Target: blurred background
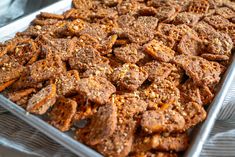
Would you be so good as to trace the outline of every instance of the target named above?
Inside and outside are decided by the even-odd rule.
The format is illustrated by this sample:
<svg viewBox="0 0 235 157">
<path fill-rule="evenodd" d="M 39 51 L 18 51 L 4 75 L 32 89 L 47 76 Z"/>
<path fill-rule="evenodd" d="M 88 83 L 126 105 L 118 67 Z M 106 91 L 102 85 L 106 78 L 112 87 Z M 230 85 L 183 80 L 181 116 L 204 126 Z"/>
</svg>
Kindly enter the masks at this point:
<svg viewBox="0 0 235 157">
<path fill-rule="evenodd" d="M 31 13 L 49 5 L 59 0 L 0 0 L 0 27 L 1 27 L 21 17 Z"/>
</svg>

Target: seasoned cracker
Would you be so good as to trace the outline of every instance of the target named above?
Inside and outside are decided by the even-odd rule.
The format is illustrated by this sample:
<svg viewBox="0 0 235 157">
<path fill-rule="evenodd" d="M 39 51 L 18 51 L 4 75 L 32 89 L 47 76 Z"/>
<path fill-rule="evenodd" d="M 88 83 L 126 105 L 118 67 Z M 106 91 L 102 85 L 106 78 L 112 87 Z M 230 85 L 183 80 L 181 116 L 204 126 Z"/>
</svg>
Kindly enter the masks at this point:
<svg viewBox="0 0 235 157">
<path fill-rule="evenodd" d="M 108 137 L 110 138 L 105 139 L 99 144 L 94 147 L 102 154 L 106 156 L 127 156 L 131 150 L 132 145 L 134 137 L 135 126 L 135 122 L 134 122 L 130 120 L 126 122 L 121 124 L 118 123 L 118 124 L 115 131 L 112 136 Z"/>
<path fill-rule="evenodd" d="M 179 9 L 180 8 L 178 8 L 174 6 L 160 6 L 162 7 L 158 7 L 156 10 L 156 15 L 155 15 L 159 20 L 160 21 L 167 22 L 172 21 L 177 14 L 177 13 Z"/>
<path fill-rule="evenodd" d="M 162 151 L 168 151 L 181 152 L 187 149 L 189 145 L 189 138 L 187 134 L 185 133 L 181 134 L 164 135 L 156 134 L 148 136 L 141 136 L 135 137 L 135 139 L 132 148 L 132 152 L 138 153 L 145 152 L 152 150 L 157 150 L 157 152 Z M 168 134 L 170 133 L 165 133 Z M 170 157 L 170 154 L 169 155 Z"/>
<path fill-rule="evenodd" d="M 60 95 L 66 96 L 69 95 L 76 93 L 77 84 L 80 79 L 79 74 L 77 70 L 71 70 L 69 71 L 64 74 L 63 73 L 59 75 L 56 79 L 55 83 L 57 87 L 57 94 Z"/>
<path fill-rule="evenodd" d="M 205 14 L 207 13 L 209 8 L 209 4 L 207 0 L 192 0 L 190 4 L 189 3 L 188 11 L 191 12 L 198 14 Z"/>
<path fill-rule="evenodd" d="M 184 84 L 180 85 L 180 87 L 181 101 L 185 103 L 191 102 L 195 102 L 201 105 L 205 105 L 210 103 L 213 100 L 214 96 L 214 95 L 207 86 L 198 86 L 194 84 L 192 80 L 187 80 Z"/>
<path fill-rule="evenodd" d="M 121 67 L 116 68 L 113 73 L 111 77 L 111 80 L 119 87 L 132 91 L 136 90 L 139 86 L 140 87 L 147 78 L 148 76 L 147 72 L 146 72 L 141 68 L 134 64 L 130 64 L 126 63 Z"/>
<path fill-rule="evenodd" d="M 190 102 L 181 106 L 183 107 L 181 109 L 177 109 L 179 110 L 178 112 L 183 116 L 185 120 L 185 124 L 184 129 L 186 130 L 192 127 L 201 122 L 205 119 L 207 114 L 206 113 L 205 109 L 200 105 L 194 102 Z"/>
<path fill-rule="evenodd" d="M 4 91 L 7 87 L 11 86 L 16 80 L 17 79 L 12 79 L 14 80 L 10 80 L 0 84 L 0 92 Z"/>
<path fill-rule="evenodd" d="M 151 111 L 146 111 L 142 116 L 141 122 L 141 126 L 145 132 L 149 133 L 153 133 L 172 132 L 178 132 L 182 131 L 185 126 L 185 121 L 183 116 L 182 116 L 178 113 L 172 110 L 164 110 L 166 111 L 160 110 L 149 110 Z"/>
<path fill-rule="evenodd" d="M 53 106 L 53 107 L 49 114 L 49 119 L 50 119 L 49 123 L 54 126 L 60 130 L 64 132 L 69 130 L 71 126 L 71 123 L 72 119 L 76 112 L 77 104 L 76 102 L 68 98 L 64 98 L 63 97 L 59 98 Z"/>
<path fill-rule="evenodd" d="M 111 103 L 108 103 L 103 106 L 100 107 L 97 112 L 92 115 L 89 124 L 83 128 L 77 130 L 76 133 L 77 138 L 82 141 L 89 145 L 93 145 L 92 146 L 100 143 L 104 140 L 110 137 L 114 132 L 117 126 L 117 109 L 115 105 Z"/>
<path fill-rule="evenodd" d="M 163 80 L 169 76 L 172 70 L 172 65 L 169 63 L 162 63 L 154 60 L 154 61 L 146 63 L 143 67 L 143 68 L 148 74 L 148 80 L 151 80 L 149 81 L 154 82 L 156 80 L 158 81 Z"/>
<path fill-rule="evenodd" d="M 40 60 L 36 62 L 31 65 L 30 66 L 29 71 L 30 69 L 30 75 L 31 79 L 35 82 L 39 82 L 47 80 L 54 78 L 61 73 L 63 73 L 65 70 L 64 64 L 59 56 L 55 55 L 56 56 L 49 56 L 48 58 L 41 60 Z"/>
<path fill-rule="evenodd" d="M 85 72 L 81 74 L 81 78 L 82 77 L 98 76 L 103 77 L 108 79 L 111 75 L 113 71 L 112 67 L 107 63 L 100 63 L 98 64 L 92 65 L 92 66 L 88 68 Z"/>
<path fill-rule="evenodd" d="M 173 104 L 177 103 L 179 99 L 180 95 L 178 88 L 176 87 L 174 83 L 164 79 L 165 80 L 157 81 L 153 82 L 148 88 L 142 91 L 142 93 L 141 97 L 148 103 L 150 108 L 164 109 L 171 108 Z"/>
<path fill-rule="evenodd" d="M 94 76 L 96 77 L 90 76 L 92 77 L 86 78 L 81 79 L 78 83 L 77 88 L 78 93 L 79 93 L 85 97 L 89 100 L 94 102 L 98 104 L 104 104 L 109 101 L 108 100 L 111 95 L 112 94 L 117 91 L 114 85 L 106 79 L 102 77 Z"/>
<path fill-rule="evenodd" d="M 141 47 L 137 44 L 129 44 L 127 45 L 126 45 L 122 47 L 115 48 L 114 51 L 115 56 L 120 60 L 126 63 L 135 63 L 137 62 L 144 57 L 144 53 L 141 51 Z"/>
<path fill-rule="evenodd" d="M 163 43 L 158 41 L 154 39 L 154 40 L 151 41 L 144 46 L 144 48 L 145 52 L 149 54 L 154 58 L 160 61 L 164 62 L 168 62 L 172 59 L 173 59 L 175 52 L 176 51 L 174 51 L 170 48 L 164 45 Z"/>
<path fill-rule="evenodd" d="M 204 18 L 205 23 L 206 22 L 215 28 L 217 28 L 221 25 L 229 24 L 230 23 L 229 20 L 219 15 L 211 15 L 213 16 L 208 16 Z"/>
<path fill-rule="evenodd" d="M 43 88 L 37 93 L 35 94 L 29 99 L 27 107 L 27 111 L 31 113 L 42 115 L 42 114 L 46 113 L 46 112 L 49 108 L 55 104 L 56 100 L 56 86 L 54 83 Z"/>
<path fill-rule="evenodd" d="M 216 14 L 217 14 L 227 19 L 230 19 L 235 17 L 235 11 L 234 11 L 231 9 L 227 7 L 220 7 L 222 8 L 217 8 L 216 10 Z"/>
<path fill-rule="evenodd" d="M 176 26 L 172 24 L 163 23 L 159 23 L 158 27 L 157 28 L 158 32 L 159 32 L 164 35 L 169 36 L 171 30 L 175 28 Z"/>
<path fill-rule="evenodd" d="M 178 13 L 176 17 L 174 18 L 173 23 L 177 25 L 181 24 L 185 24 L 190 26 L 194 26 L 200 19 L 200 16 L 197 14 L 196 14 L 189 12 L 180 12 L 182 13 Z"/>
<path fill-rule="evenodd" d="M 161 42 L 166 46 L 170 48 L 173 48 L 175 44 L 175 42 L 173 38 L 169 36 L 162 34 L 158 32 L 154 34 L 156 35 L 155 36 L 154 39 Z"/>
<path fill-rule="evenodd" d="M 95 64 L 100 62 L 101 60 L 100 54 L 97 50 L 90 46 L 87 47 L 75 49 L 74 56 L 75 57 L 69 58 L 69 64 L 72 69 L 75 69 L 79 71 L 79 72 L 83 72 L 88 69 L 89 69 L 89 67 Z"/>
<path fill-rule="evenodd" d="M 191 78 L 192 78 L 195 83 L 199 85 L 210 85 L 219 83 L 221 71 L 220 65 L 216 62 L 214 62 L 208 61 L 200 57 L 196 56 L 188 56 L 180 55 L 176 57 L 175 56 L 174 62 L 185 70 L 187 75 Z"/>
<path fill-rule="evenodd" d="M 63 15 L 56 14 L 52 13 L 45 12 L 41 12 L 37 17 L 43 18 L 56 19 L 63 20 L 64 19 Z"/>
<path fill-rule="evenodd" d="M 8 94 L 7 96 L 11 101 L 16 102 L 18 101 L 24 97 L 25 97 L 31 94 L 36 92 L 37 91 L 33 88 L 27 88 L 29 89 L 24 89 L 19 91 L 13 92 Z"/>
<path fill-rule="evenodd" d="M 14 60 L 16 59 L 13 59 L 8 62 L 4 63 L 0 68 L 0 84 L 5 83 L 9 81 L 14 80 L 20 77 L 23 71 L 24 67 L 18 63 L 18 62 Z"/>
<path fill-rule="evenodd" d="M 179 43 L 177 48 L 179 53 L 186 55 L 191 55 L 195 56 L 200 55 L 203 51 L 203 46 L 204 46 L 202 41 L 197 37 L 194 36 L 190 34 L 187 34 L 183 36 Z"/>
</svg>

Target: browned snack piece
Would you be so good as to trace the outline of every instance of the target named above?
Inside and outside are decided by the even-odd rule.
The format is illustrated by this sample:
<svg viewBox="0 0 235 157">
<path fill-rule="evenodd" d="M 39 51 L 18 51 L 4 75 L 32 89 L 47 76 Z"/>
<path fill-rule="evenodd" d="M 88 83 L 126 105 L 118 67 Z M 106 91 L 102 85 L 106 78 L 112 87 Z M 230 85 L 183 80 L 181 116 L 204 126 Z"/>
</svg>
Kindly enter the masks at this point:
<svg viewBox="0 0 235 157">
<path fill-rule="evenodd" d="M 208 53 L 205 53 L 200 56 L 210 61 L 224 61 L 229 60 L 229 56 L 225 55 L 212 54 Z"/>
<path fill-rule="evenodd" d="M 15 102 L 15 103 L 21 107 L 26 110 L 29 99 L 33 96 L 32 95 L 31 93 L 30 95 L 22 97 L 22 98 Z"/>
<path fill-rule="evenodd" d="M 186 104 L 182 104 L 181 107 L 182 108 L 178 108 L 178 112 L 183 116 L 185 120 L 185 124 L 184 129 L 186 130 L 190 128 L 191 128 L 204 120 L 205 120 L 206 116 L 207 115 L 205 110 L 202 106 L 197 103 L 193 102 L 190 102 Z"/>
<path fill-rule="evenodd" d="M 138 67 L 138 66 L 134 64 L 130 64 L 126 63 L 121 67 L 116 68 L 113 73 L 111 77 L 111 80 L 119 87 L 132 91 L 136 90 L 139 86 L 140 87 L 147 78 L 148 76 L 147 72 L 143 70 L 144 69 Z"/>
<path fill-rule="evenodd" d="M 76 112 L 77 104 L 76 102 L 68 98 L 66 98 L 60 97 L 53 106 L 52 110 L 49 113 L 49 123 L 54 126 L 60 130 L 64 132 L 69 130 L 71 125 L 72 119 Z"/>
<path fill-rule="evenodd" d="M 194 84 L 192 80 L 187 80 L 184 84 L 180 85 L 180 90 L 181 98 L 181 102 L 186 103 L 191 102 L 195 102 L 201 105 L 206 105 L 210 103 L 213 99 L 214 98 L 214 94 L 210 91 L 209 87 L 205 86 L 198 86 Z"/>
<path fill-rule="evenodd" d="M 13 57 L 9 62 L 4 63 L 0 68 L 0 84 L 6 83 L 6 82 L 14 80 L 20 77 L 23 71 L 24 67 L 17 62 Z"/>
<path fill-rule="evenodd" d="M 102 154 L 106 156 L 120 157 L 127 156 L 131 150 L 132 145 L 134 137 L 135 126 L 135 122 L 131 120 L 129 120 L 118 124 L 115 131 L 114 132 L 109 138 L 103 140 L 102 142 L 95 146 L 96 150 L 100 152 Z"/>
<path fill-rule="evenodd" d="M 229 35 L 233 42 L 233 45 L 235 45 L 235 25 L 233 22 L 232 24 L 226 25 L 227 24 L 223 25 L 220 25 L 218 29 L 220 31 L 226 34 L 227 33 Z"/>
<path fill-rule="evenodd" d="M 212 34 L 209 41 L 207 48 L 208 53 L 211 54 L 217 55 L 228 56 L 228 58 L 227 58 L 228 60 L 231 54 L 231 51 L 233 47 L 233 42 L 229 35 L 221 32 L 217 32 L 213 34 Z"/>
<path fill-rule="evenodd" d="M 45 113 L 51 106 L 53 106 L 56 101 L 56 85 L 54 84 L 50 84 L 52 85 L 49 85 L 40 90 L 39 92 L 35 94 L 30 98 L 28 102 L 27 109 L 28 112 L 41 115 Z"/>
<path fill-rule="evenodd" d="M 217 8 L 216 10 L 216 14 L 217 14 L 227 19 L 230 19 L 235 17 L 235 11 L 234 11 L 231 9 L 227 7 L 220 7 L 222 8 Z"/>
<path fill-rule="evenodd" d="M 172 59 L 174 58 L 175 51 L 174 51 L 170 48 L 166 46 L 161 42 L 158 41 L 154 39 L 154 40 L 151 41 L 145 45 L 144 44 L 144 48 L 145 52 L 152 56 L 154 58 L 160 61 L 167 62 L 168 62 Z"/>
<path fill-rule="evenodd" d="M 123 2 L 117 5 L 117 10 L 119 15 L 130 14 L 135 14 L 138 8 L 138 2 L 134 0 L 123 0 L 125 1 L 121 1 Z"/>
<path fill-rule="evenodd" d="M 15 58 L 15 59 L 19 64 L 24 65 L 29 62 L 32 57 L 36 54 L 38 50 L 36 49 L 38 49 L 37 45 L 33 40 L 29 39 L 19 39 L 19 40 L 15 45 L 13 48 L 11 53 L 9 53 L 10 56 Z"/>
<path fill-rule="evenodd" d="M 120 47 L 114 49 L 114 53 L 117 58 L 122 61 L 126 63 L 135 63 L 137 62 L 144 57 L 144 53 L 141 51 L 141 47 L 137 44 L 130 44 Z"/>
<path fill-rule="evenodd" d="M 106 5 L 110 7 L 114 7 L 121 3 L 122 3 L 123 0 L 103 0 L 102 2 Z"/>
<path fill-rule="evenodd" d="M 10 93 L 7 94 L 7 96 L 11 101 L 16 102 L 23 98 L 24 97 L 25 97 L 31 94 L 36 92 L 37 91 L 33 88 L 27 88 L 29 89 L 25 89 L 18 91 Z"/>
<path fill-rule="evenodd" d="M 224 1 L 220 0 L 208 0 L 210 7 L 210 9 L 215 9 L 220 7 L 224 5 Z"/>
<path fill-rule="evenodd" d="M 118 114 L 119 122 L 124 121 L 125 121 L 128 119 L 136 120 L 135 117 L 139 115 L 145 111 L 147 107 L 148 104 L 144 101 L 142 100 L 138 94 L 139 93 L 123 93 L 125 94 L 118 95 L 114 95 L 112 98 L 113 103 L 117 106 L 118 110 Z"/>
<path fill-rule="evenodd" d="M 162 7 L 158 7 L 156 10 L 156 14 L 155 16 L 160 20 L 158 21 L 168 22 L 172 21 L 175 17 L 180 9 L 179 7 L 173 6 L 160 6 Z"/>
<path fill-rule="evenodd" d="M 102 77 L 95 76 L 95 77 L 92 76 L 88 78 L 84 78 L 79 81 L 78 82 L 77 89 L 78 93 L 79 93 L 84 96 L 89 100 L 98 104 L 104 104 L 109 101 L 108 100 L 111 95 L 112 94 L 117 91 L 114 85 L 106 79 Z"/>
<path fill-rule="evenodd" d="M 65 23 L 63 27 L 59 27 L 56 31 L 56 35 L 64 37 L 62 36 L 72 36 L 76 35 L 78 36 L 81 30 L 82 30 L 88 25 L 84 20 L 78 19 L 76 19 Z"/>
<path fill-rule="evenodd" d="M 187 34 L 183 36 L 179 43 L 177 48 L 179 53 L 186 55 L 191 55 L 195 56 L 200 55 L 203 51 L 203 46 L 204 46 L 202 41 L 197 37 L 190 34 Z"/>
<path fill-rule="evenodd" d="M 104 26 L 103 26 L 99 24 L 93 23 L 91 24 L 90 24 L 83 29 L 81 30 L 79 34 L 82 35 L 87 34 L 99 41 L 100 43 L 107 38 L 108 34 L 105 30 Z"/>
<path fill-rule="evenodd" d="M 182 116 L 178 113 L 172 110 L 162 110 L 156 109 L 158 110 L 152 110 L 144 112 L 144 113 L 142 116 L 141 122 L 141 126 L 145 132 L 150 133 L 154 133 L 171 132 L 181 132 L 184 128 L 186 124 L 185 123 L 184 117 Z"/>
<path fill-rule="evenodd" d="M 172 24 L 163 23 L 159 23 L 158 28 L 157 27 L 158 32 L 159 32 L 164 35 L 169 36 L 171 30 L 175 28 L 176 26 Z"/>
<path fill-rule="evenodd" d="M 165 35 L 158 32 L 154 34 L 156 35 L 155 36 L 154 39 L 158 41 L 161 41 L 164 45 L 170 47 L 168 48 L 173 48 L 175 44 L 175 42 L 172 37 L 168 36 Z"/>
<path fill-rule="evenodd" d="M 122 15 L 117 17 L 117 22 L 119 27 L 122 28 L 128 27 L 132 25 L 131 24 L 135 21 L 135 17 L 128 14 L 126 15 Z"/>
<path fill-rule="evenodd" d="M 50 55 L 52 54 L 57 55 L 64 61 L 68 60 L 69 58 L 73 56 L 73 52 L 75 48 L 75 44 L 76 40 L 73 38 L 74 39 L 60 38 L 52 38 L 48 36 L 41 36 L 41 40 L 43 44 L 42 49 L 42 53 L 46 54 L 46 56 Z"/>
<path fill-rule="evenodd" d="M 127 37 L 130 41 L 134 43 L 143 44 L 149 41 L 154 38 L 154 30 L 157 26 L 158 22 L 158 19 L 154 17 L 148 16 L 139 16 L 137 20 L 133 22 L 127 27 L 123 27 L 121 33 L 121 35 Z"/>
<path fill-rule="evenodd" d="M 37 17 L 39 18 L 43 18 L 56 19 L 63 20 L 64 19 L 63 15 L 56 14 L 52 13 L 45 12 L 41 12 Z"/>
<path fill-rule="evenodd" d="M 97 48 L 98 50 L 101 54 L 102 55 L 106 55 L 112 53 L 113 49 L 112 49 L 118 37 L 118 36 L 119 35 L 115 34 L 108 37 L 108 38 L 104 40 L 100 43 L 100 47 Z"/>
<path fill-rule="evenodd" d="M 196 24 L 193 28 L 197 33 L 199 38 L 202 40 L 209 40 L 209 39 L 213 33 L 214 35 L 216 31 L 211 25 L 210 25 L 204 21 L 200 21 L 200 22 Z"/>
<path fill-rule="evenodd" d="M 190 26 L 194 26 L 200 19 L 200 16 L 197 14 L 196 14 L 189 12 L 180 12 L 182 13 L 178 13 L 176 17 L 174 18 L 173 23 L 177 25 L 181 24 L 185 24 Z"/>
<path fill-rule="evenodd" d="M 114 132 L 116 128 L 117 124 L 117 109 L 114 103 L 108 103 L 104 105 L 100 107 L 99 107 L 98 111 L 91 116 L 91 119 L 89 123 L 85 127 L 85 128 L 78 129 L 76 132 L 77 139 L 84 142 L 89 145 L 91 145 L 93 146 L 97 144 L 102 143 L 102 141 L 110 137 Z"/>
<path fill-rule="evenodd" d="M 74 37 L 73 39 L 74 41 L 75 39 L 76 47 L 79 47 L 74 50 L 76 51 L 80 49 L 78 48 L 82 48 L 89 47 L 89 46 L 96 49 L 100 47 L 101 47 L 99 40 L 97 40 L 97 39 L 93 37 L 88 34 L 84 34 L 82 35 L 78 38 Z"/>
<path fill-rule="evenodd" d="M 146 63 L 143 67 L 143 68 L 148 74 L 148 80 L 151 80 L 149 81 L 154 82 L 156 80 L 158 81 L 163 80 L 169 76 L 172 70 L 172 65 L 169 63 L 162 63 L 155 60 L 154 61 Z"/>
<path fill-rule="evenodd" d="M 113 69 L 118 67 L 122 66 L 123 62 L 118 59 L 117 58 L 114 54 L 108 54 L 107 57 L 109 60 L 109 64 Z"/>
<path fill-rule="evenodd" d="M 173 82 L 171 82 L 167 80 L 164 80 L 160 81 L 156 81 L 150 85 L 147 89 L 143 90 L 142 93 L 141 97 L 149 104 L 149 108 L 158 109 L 163 109 L 172 108 L 173 105 L 177 103 L 180 97 L 180 94 L 178 89 Z"/>
<path fill-rule="evenodd" d="M 77 84 L 80 79 L 79 74 L 77 70 L 71 70 L 69 71 L 64 74 L 62 73 L 56 78 L 55 83 L 57 87 L 57 93 L 58 95 L 62 95 L 65 96 L 70 95 L 74 93 L 76 93 L 76 88 Z"/>
<path fill-rule="evenodd" d="M 93 6 L 93 4 L 91 0 L 72 0 L 73 7 L 77 9 L 87 9 L 88 10 L 92 8 Z"/>
<path fill-rule="evenodd" d="M 178 157 L 178 154 L 176 153 L 163 152 L 155 151 L 157 152 L 153 151 L 154 152 L 146 151 L 148 152 L 133 153 L 130 155 L 128 156 L 131 157 Z"/>
<path fill-rule="evenodd" d="M 171 69 L 171 73 L 167 76 L 166 80 L 170 81 L 171 82 L 176 86 L 177 86 L 182 82 L 184 74 L 185 74 L 184 70 L 178 66 L 174 64 L 172 64 Z"/>
<path fill-rule="evenodd" d="M 180 24 L 182 25 L 177 25 L 176 27 L 171 30 L 170 29 L 169 35 L 177 42 L 179 42 L 182 38 L 184 35 L 189 34 L 190 34 L 197 37 L 197 33 L 191 28 L 185 24 Z"/>
<path fill-rule="evenodd" d="M 115 19 L 116 18 L 118 13 L 115 9 L 109 8 L 110 7 L 105 8 L 102 6 L 98 6 L 92 13 L 89 17 L 91 20 L 91 21 L 93 20 L 105 18 L 111 19 Z"/>
<path fill-rule="evenodd" d="M 235 11 L 235 7 L 234 2 L 229 1 L 225 1 L 224 3 L 223 1 L 223 5 L 233 10 L 234 11 Z"/>
<path fill-rule="evenodd" d="M 144 5 L 142 7 L 141 5 L 138 11 L 138 15 L 143 16 L 155 16 L 156 14 L 156 9 L 153 7 L 148 7 Z"/>
<path fill-rule="evenodd" d="M 7 45 L 3 44 L 0 45 L 0 57 L 4 56 L 6 54 L 8 54 L 6 53 L 10 50 L 8 49 L 11 49 L 12 46 L 9 42 Z"/>
<path fill-rule="evenodd" d="M 195 0 L 191 1 L 190 5 L 189 3 L 188 11 L 191 12 L 199 14 L 205 14 L 207 13 L 209 8 L 209 4 L 207 0 Z"/>
<path fill-rule="evenodd" d="M 221 69 L 219 63 L 215 62 L 208 61 L 200 57 L 196 56 L 188 56 L 180 55 L 175 57 L 174 62 L 179 66 L 183 68 L 188 76 L 193 79 L 194 83 L 198 85 L 209 85 L 216 84 L 218 83 L 220 79 Z"/>
<path fill-rule="evenodd" d="M 35 82 L 39 82 L 55 78 L 58 74 L 65 72 L 66 69 L 65 68 L 64 64 L 59 56 L 55 55 L 56 56 L 52 55 L 53 56 L 48 56 L 48 58 L 41 60 L 40 60 L 36 62 L 31 65 L 30 66 L 29 71 L 30 69 L 30 75 L 31 79 Z"/>
<path fill-rule="evenodd" d="M 135 137 L 132 148 L 132 152 L 138 153 L 145 152 L 153 150 L 162 151 L 169 151 L 180 152 L 184 151 L 188 148 L 189 144 L 189 138 L 187 134 L 186 133 L 180 134 L 172 134 L 166 133 L 166 135 L 154 134 L 155 135 L 145 136 L 141 136 Z M 155 156 L 158 157 L 158 155 Z M 150 157 L 152 157 L 151 155 Z M 153 157 L 155 157 L 154 155 Z"/>
<path fill-rule="evenodd" d="M 41 26 L 53 25 L 58 23 L 58 20 L 56 19 L 37 19 L 37 18 L 32 21 L 32 22 L 34 25 Z"/>
<path fill-rule="evenodd" d="M 75 69 L 79 71 L 79 72 L 83 72 L 88 69 L 89 69 L 90 66 L 99 63 L 101 60 L 100 54 L 97 50 L 90 46 L 87 47 L 75 49 L 74 56 L 75 57 L 69 58 L 69 64 L 72 69 Z"/>
<path fill-rule="evenodd" d="M 8 81 L 0 84 L 0 92 L 4 91 L 7 87 L 11 86 L 17 79 L 13 79 L 13 80 Z"/>
<path fill-rule="evenodd" d="M 99 63 L 101 64 L 97 64 L 93 65 L 83 73 L 82 72 L 81 77 L 84 77 L 97 76 L 103 77 L 108 79 L 111 75 L 113 71 L 112 67 L 107 63 Z"/>
<path fill-rule="evenodd" d="M 230 23 L 231 22 L 227 19 L 219 15 L 211 15 L 213 16 L 208 16 L 203 19 L 203 20 L 212 26 L 217 29 L 218 28 L 222 25 L 229 25 Z"/>
<path fill-rule="evenodd" d="M 11 57 L 10 59 L 9 55 L 6 54 L 1 57 L 0 58 L 0 67 L 4 65 L 4 63 L 10 62 Z"/>
<path fill-rule="evenodd" d="M 91 10 L 89 10 L 85 8 L 77 9 L 72 8 L 67 11 L 63 13 L 65 19 L 81 19 L 86 21 L 90 21 L 89 17 L 92 13 Z"/>
</svg>

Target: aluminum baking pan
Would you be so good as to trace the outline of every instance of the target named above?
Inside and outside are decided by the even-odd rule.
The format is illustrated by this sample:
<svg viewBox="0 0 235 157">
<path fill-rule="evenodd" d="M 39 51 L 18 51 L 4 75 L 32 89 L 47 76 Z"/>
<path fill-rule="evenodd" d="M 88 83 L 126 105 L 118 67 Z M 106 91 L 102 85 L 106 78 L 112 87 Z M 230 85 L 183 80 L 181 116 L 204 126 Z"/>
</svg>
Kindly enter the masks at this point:
<svg viewBox="0 0 235 157">
<path fill-rule="evenodd" d="M 74 139 L 69 133 L 64 133 L 58 130 L 47 123 L 38 117 L 34 115 L 28 113 L 23 109 L 0 94 L 0 105 L 29 124 L 59 143 L 77 155 L 81 157 L 96 157 L 103 156 L 79 142 Z M 213 101 L 207 111 L 208 111 L 207 119 L 202 123 L 198 125 L 195 129 L 193 129 L 192 135 L 191 144 L 187 151 L 185 152 L 184 157 L 198 157 L 209 134 L 216 120 L 216 118 L 222 106 L 224 100 L 235 75 L 235 54 L 233 56 L 231 64 L 224 75 L 219 87 L 216 95 Z M 13 38 L 16 32 L 22 31 L 28 27 L 30 23 L 35 17 L 38 14 L 43 11 L 46 12 L 57 13 L 61 13 L 71 7 L 71 0 L 62 0 L 52 5 L 27 16 L 16 21 L 1 28 L 0 29 L 0 41 L 4 41 L 8 39 Z"/>
</svg>

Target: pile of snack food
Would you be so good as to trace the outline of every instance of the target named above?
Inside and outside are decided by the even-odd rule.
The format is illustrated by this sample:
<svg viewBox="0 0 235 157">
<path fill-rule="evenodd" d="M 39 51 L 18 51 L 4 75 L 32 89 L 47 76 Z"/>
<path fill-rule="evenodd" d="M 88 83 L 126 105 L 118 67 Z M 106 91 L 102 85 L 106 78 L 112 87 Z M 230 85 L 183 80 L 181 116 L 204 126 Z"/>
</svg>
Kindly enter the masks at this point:
<svg viewBox="0 0 235 157">
<path fill-rule="evenodd" d="M 120 157 L 128 156 L 137 157 L 161 157 L 165 156 L 174 157 L 185 151 L 189 144 L 189 129 L 206 119 L 206 112 L 204 107 L 210 104 L 216 92 L 216 87 L 230 62 L 235 41 L 235 3 L 224 0 L 79 0 L 73 0 L 73 7 L 61 15 L 42 12 L 25 31 L 17 33 L 15 37 L 0 45 L 0 91 L 11 100 L 31 113 L 46 116 L 50 124 L 62 131 L 74 131 L 76 139 L 96 150 L 105 156 Z"/>
</svg>

